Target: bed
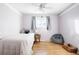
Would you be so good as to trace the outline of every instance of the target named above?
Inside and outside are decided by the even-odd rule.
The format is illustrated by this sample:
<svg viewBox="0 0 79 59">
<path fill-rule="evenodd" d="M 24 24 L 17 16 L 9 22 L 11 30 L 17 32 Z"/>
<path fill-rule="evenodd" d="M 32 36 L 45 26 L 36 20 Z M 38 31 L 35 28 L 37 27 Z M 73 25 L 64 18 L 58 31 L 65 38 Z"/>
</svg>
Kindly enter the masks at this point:
<svg viewBox="0 0 79 59">
<path fill-rule="evenodd" d="M 34 33 L 31 33 L 27 34 L 18 34 L 14 35 L 16 34 L 10 35 L 0 35 L 0 55 L 28 55 L 33 53 L 32 48 L 34 40 Z"/>
</svg>

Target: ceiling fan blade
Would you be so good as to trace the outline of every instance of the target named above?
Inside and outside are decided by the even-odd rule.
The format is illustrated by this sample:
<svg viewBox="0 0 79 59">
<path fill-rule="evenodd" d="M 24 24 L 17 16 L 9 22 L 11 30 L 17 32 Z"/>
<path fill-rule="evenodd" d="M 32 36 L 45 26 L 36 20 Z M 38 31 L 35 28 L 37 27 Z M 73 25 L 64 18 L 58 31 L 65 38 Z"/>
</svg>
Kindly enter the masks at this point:
<svg viewBox="0 0 79 59">
<path fill-rule="evenodd" d="M 41 5 L 38 3 L 32 3 L 32 6 L 39 7 Z"/>
<path fill-rule="evenodd" d="M 54 9 L 51 7 L 44 7 L 47 9 Z"/>
<path fill-rule="evenodd" d="M 45 8 L 47 3 L 32 3 L 33 6 L 40 8 Z"/>
</svg>

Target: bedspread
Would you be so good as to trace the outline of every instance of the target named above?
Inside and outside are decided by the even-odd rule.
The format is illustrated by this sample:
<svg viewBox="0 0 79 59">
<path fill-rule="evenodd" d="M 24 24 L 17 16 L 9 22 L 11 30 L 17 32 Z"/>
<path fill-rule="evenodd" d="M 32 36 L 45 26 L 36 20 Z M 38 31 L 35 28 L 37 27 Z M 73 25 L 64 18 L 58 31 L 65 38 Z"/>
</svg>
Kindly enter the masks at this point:
<svg viewBox="0 0 79 59">
<path fill-rule="evenodd" d="M 25 55 L 32 54 L 32 48 L 34 40 L 34 34 L 32 33 L 28 34 L 24 34 L 10 35 L 2 36 L 2 38 L 0 38 L 0 55 Z"/>
</svg>

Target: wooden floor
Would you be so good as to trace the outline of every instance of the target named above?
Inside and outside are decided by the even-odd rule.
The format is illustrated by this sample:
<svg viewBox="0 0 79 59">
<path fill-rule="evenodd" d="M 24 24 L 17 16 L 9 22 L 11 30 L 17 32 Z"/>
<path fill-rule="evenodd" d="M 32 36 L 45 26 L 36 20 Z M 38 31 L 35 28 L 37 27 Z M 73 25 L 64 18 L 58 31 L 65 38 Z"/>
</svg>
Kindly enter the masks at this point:
<svg viewBox="0 0 79 59">
<path fill-rule="evenodd" d="M 39 43 L 35 43 L 33 47 L 33 55 L 75 55 L 72 53 L 70 53 L 66 51 L 66 50 L 62 48 L 62 46 L 54 43 L 48 42 L 41 42 Z"/>
</svg>

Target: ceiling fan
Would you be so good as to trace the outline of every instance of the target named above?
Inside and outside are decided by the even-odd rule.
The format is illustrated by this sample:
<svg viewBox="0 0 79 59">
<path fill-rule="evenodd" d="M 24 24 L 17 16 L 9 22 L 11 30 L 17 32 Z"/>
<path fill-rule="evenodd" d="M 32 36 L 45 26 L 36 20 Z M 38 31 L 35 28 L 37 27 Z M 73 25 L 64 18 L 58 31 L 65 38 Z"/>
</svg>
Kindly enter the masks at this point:
<svg viewBox="0 0 79 59">
<path fill-rule="evenodd" d="M 46 3 L 35 3 L 37 4 L 33 3 L 32 5 L 36 7 L 39 7 L 37 8 L 41 11 L 44 11 L 46 9 L 53 9 L 51 7 L 47 7 L 48 4 Z"/>
<path fill-rule="evenodd" d="M 39 6 L 40 9 L 42 9 L 46 8 L 46 3 L 41 3 Z"/>
</svg>

